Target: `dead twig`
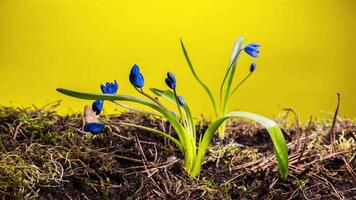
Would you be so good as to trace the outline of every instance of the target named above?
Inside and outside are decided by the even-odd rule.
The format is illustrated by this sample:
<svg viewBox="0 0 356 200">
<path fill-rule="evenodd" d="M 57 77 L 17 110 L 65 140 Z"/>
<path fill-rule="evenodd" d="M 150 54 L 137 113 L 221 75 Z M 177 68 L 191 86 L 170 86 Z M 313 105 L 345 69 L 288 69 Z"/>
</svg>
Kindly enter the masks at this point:
<svg viewBox="0 0 356 200">
<path fill-rule="evenodd" d="M 334 114 L 331 128 L 330 133 L 331 138 L 331 142 L 333 146 L 333 150 L 335 151 L 335 146 L 334 144 L 336 140 L 335 125 L 336 123 L 339 110 L 340 102 L 340 95 L 341 94 L 337 93 L 337 97 L 338 99 L 336 109 Z"/>
</svg>

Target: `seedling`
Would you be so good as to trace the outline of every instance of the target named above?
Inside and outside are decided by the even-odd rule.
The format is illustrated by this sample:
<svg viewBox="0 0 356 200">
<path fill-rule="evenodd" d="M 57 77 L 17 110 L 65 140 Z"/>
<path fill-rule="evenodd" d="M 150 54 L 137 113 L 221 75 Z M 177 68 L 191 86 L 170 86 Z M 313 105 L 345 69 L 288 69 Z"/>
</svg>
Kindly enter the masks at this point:
<svg viewBox="0 0 356 200">
<path fill-rule="evenodd" d="M 223 116 L 227 113 L 229 99 L 251 75 L 252 75 L 256 68 L 256 64 L 257 63 L 253 62 L 250 67 L 250 73 L 232 89 L 231 86 L 232 86 L 238 60 L 242 52 L 244 51 L 252 57 L 257 58 L 260 52 L 259 49 L 260 45 L 256 43 L 252 43 L 244 47 L 243 45 L 244 39 L 243 35 L 236 40 L 230 59 L 227 71 L 223 80 L 220 88 L 219 105 L 217 105 L 216 101 L 211 91 L 207 85 L 202 81 L 196 72 L 188 55 L 188 53 L 182 40 L 180 40 L 181 45 L 185 58 L 192 73 L 194 77 L 197 81 L 203 88 L 208 95 L 213 107 L 216 119 L 217 119 Z M 225 136 L 225 128 L 226 126 L 224 121 L 219 128 L 219 137 L 222 138 Z"/>
<path fill-rule="evenodd" d="M 95 100 L 90 111 L 86 107 L 87 115 L 86 123 L 84 127 L 85 131 L 95 134 L 99 133 L 104 129 L 105 125 L 99 121 L 95 115 L 99 115 L 103 107 L 105 101 L 110 101 L 120 106 L 140 112 L 148 112 L 123 104 L 123 102 L 132 102 L 152 108 L 162 117 L 169 121 L 177 134 L 177 139 L 168 134 L 158 130 L 138 125 L 133 126 L 165 137 L 172 141 L 180 150 L 184 156 L 184 168 L 191 176 L 196 177 L 199 175 L 204 158 L 214 135 L 227 119 L 235 117 L 241 117 L 256 121 L 266 128 L 269 133 L 272 140 L 282 179 L 288 176 L 288 158 L 286 142 L 282 133 L 279 127 L 274 121 L 256 114 L 247 112 L 234 112 L 226 113 L 228 97 L 231 95 L 230 90 L 232 80 L 236 67 L 237 59 L 242 50 L 254 57 L 258 56 L 257 44 L 251 44 L 244 48 L 242 46 L 243 39 L 240 38 L 235 45 L 231 62 L 221 87 L 222 89 L 221 95 L 222 103 L 221 111 L 219 113 L 213 95 L 208 88 L 199 78 L 195 72 L 182 41 L 181 42 L 184 54 L 192 71 L 194 76 L 207 92 L 215 110 L 216 118 L 209 126 L 201 138 L 197 138 L 195 121 L 188 105 L 184 100 L 183 97 L 178 95 L 177 88 L 177 81 L 173 73 L 168 72 L 165 81 L 169 89 L 163 90 L 152 88 L 149 90 L 157 96 L 166 99 L 177 107 L 178 115 L 169 109 L 157 98 L 147 93 L 144 89 L 144 77 L 141 72 L 139 66 L 135 64 L 130 71 L 129 79 L 135 90 L 143 96 L 144 98 L 120 94 L 116 94 L 118 89 L 118 85 L 116 81 L 107 83 L 101 86 L 102 94 L 86 93 L 69 90 L 58 87 L 57 91 L 75 98 L 91 100 Z M 251 64 L 251 73 L 255 70 L 256 64 Z"/>
</svg>

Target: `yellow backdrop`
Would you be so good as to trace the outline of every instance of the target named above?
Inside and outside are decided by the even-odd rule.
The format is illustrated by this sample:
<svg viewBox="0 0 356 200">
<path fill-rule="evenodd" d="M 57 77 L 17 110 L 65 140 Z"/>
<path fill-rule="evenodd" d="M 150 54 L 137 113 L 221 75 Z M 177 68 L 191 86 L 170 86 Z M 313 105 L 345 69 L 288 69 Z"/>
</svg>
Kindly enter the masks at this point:
<svg viewBox="0 0 356 200">
<path fill-rule="evenodd" d="M 119 93 L 135 94 L 128 80 L 129 70 L 134 63 L 139 64 L 146 80 L 146 88 L 153 87 L 165 88 L 164 80 L 167 70 L 174 72 L 178 80 L 178 90 L 190 105 L 197 116 L 202 113 L 212 116 L 212 110 L 206 95 L 190 74 L 179 45 L 179 38 L 183 37 L 191 58 L 203 80 L 212 87 L 216 96 L 227 66 L 232 46 L 237 36 L 244 35 L 247 43 L 256 42 L 262 44 L 261 55 L 257 62 L 257 70 L 248 82 L 231 101 L 231 108 L 255 112 L 271 117 L 275 116 L 285 107 L 294 108 L 305 120 L 310 114 L 319 116 L 324 111 L 328 112 L 333 111 L 336 104 L 336 91 L 342 94 L 341 114 L 352 116 L 356 116 L 356 80 L 355 76 L 356 20 L 355 16 L 356 4 L 354 0 L 300 0 L 296 1 L 276 0 L 266 1 L 262 0 L 194 1 L 190 0 L 172 1 L 155 0 L 145 1 L 111 0 L 0 0 L 0 105 L 27 106 L 33 104 L 40 106 L 59 99 L 64 100 L 59 110 L 63 113 L 81 111 L 83 105 L 90 102 L 74 99 L 58 94 L 54 89 L 59 86 L 78 90 L 99 92 L 99 83 L 116 79 L 120 84 Z M 237 79 L 241 79 L 248 72 L 249 64 L 253 59 L 244 54 L 239 63 Z M 113 105 L 105 108 L 110 111 Z"/>
</svg>

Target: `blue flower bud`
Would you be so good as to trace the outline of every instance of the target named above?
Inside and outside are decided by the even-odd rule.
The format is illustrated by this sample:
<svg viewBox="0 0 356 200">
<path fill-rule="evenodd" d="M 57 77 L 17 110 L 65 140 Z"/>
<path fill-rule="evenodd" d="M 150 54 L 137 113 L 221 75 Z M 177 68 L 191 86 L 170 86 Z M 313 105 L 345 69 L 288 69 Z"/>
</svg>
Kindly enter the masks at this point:
<svg viewBox="0 0 356 200">
<path fill-rule="evenodd" d="M 167 78 L 165 80 L 166 83 L 169 88 L 174 89 L 176 86 L 176 80 L 174 74 L 170 72 L 167 73 Z"/>
<path fill-rule="evenodd" d="M 93 102 L 92 106 L 92 110 L 98 115 L 100 114 L 103 108 L 103 100 L 97 100 Z"/>
<path fill-rule="evenodd" d="M 144 80 L 143 76 L 140 72 L 139 66 L 135 64 L 132 68 L 130 72 L 129 78 L 130 82 L 134 87 L 138 88 L 142 88 L 144 85 Z"/>
<path fill-rule="evenodd" d="M 254 72 L 256 68 L 256 63 L 254 62 L 252 62 L 250 68 L 250 72 Z"/>
<path fill-rule="evenodd" d="M 184 106 L 185 104 L 184 98 L 181 96 L 179 96 L 177 97 L 179 105 Z"/>
<path fill-rule="evenodd" d="M 97 134 L 101 133 L 105 126 L 106 125 L 102 123 L 92 122 L 93 123 L 89 123 L 85 124 L 84 129 L 84 131 L 89 132 L 93 134 Z"/>
<path fill-rule="evenodd" d="M 255 58 L 257 58 L 258 57 L 260 52 L 258 48 L 261 46 L 262 45 L 260 45 L 256 43 L 252 43 L 248 45 L 244 48 L 244 49 L 247 54 Z"/>
<path fill-rule="evenodd" d="M 171 113 L 176 117 L 174 118 L 178 118 L 177 114 L 175 112 L 171 111 Z"/>
<path fill-rule="evenodd" d="M 117 84 L 116 80 L 113 82 L 107 82 L 105 85 L 101 84 L 101 89 L 103 94 L 116 94 L 118 90 L 118 82 Z"/>
</svg>

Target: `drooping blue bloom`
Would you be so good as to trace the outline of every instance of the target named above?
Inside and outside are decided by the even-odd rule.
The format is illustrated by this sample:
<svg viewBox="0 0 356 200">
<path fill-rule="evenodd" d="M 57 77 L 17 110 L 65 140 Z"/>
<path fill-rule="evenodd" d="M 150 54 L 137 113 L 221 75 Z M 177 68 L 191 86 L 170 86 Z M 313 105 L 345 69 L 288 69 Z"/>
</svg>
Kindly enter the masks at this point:
<svg viewBox="0 0 356 200">
<path fill-rule="evenodd" d="M 244 48 L 244 49 L 247 54 L 255 58 L 257 58 L 260 52 L 258 48 L 261 46 L 262 45 L 260 45 L 256 43 L 252 43 L 248 45 Z"/>
<path fill-rule="evenodd" d="M 254 72 L 256 68 L 256 63 L 254 62 L 252 62 L 250 68 L 250 72 Z"/>
<path fill-rule="evenodd" d="M 84 129 L 84 131 L 89 132 L 93 134 L 99 134 L 104 129 L 105 125 L 105 124 L 102 123 L 92 122 L 93 123 L 89 123 L 85 124 Z"/>
<path fill-rule="evenodd" d="M 130 82 L 134 87 L 138 88 L 142 88 L 144 85 L 144 78 L 142 74 L 141 75 L 139 67 L 136 63 L 132 68 L 130 72 L 129 78 Z"/>
<path fill-rule="evenodd" d="M 100 114 L 103 108 L 103 100 L 97 100 L 93 102 L 92 106 L 92 110 L 98 115 Z"/>
<path fill-rule="evenodd" d="M 117 84 L 116 80 L 113 82 L 107 82 L 105 85 L 101 84 L 101 89 L 103 94 L 116 94 L 118 90 L 118 82 Z"/>
<path fill-rule="evenodd" d="M 167 78 L 165 80 L 166 83 L 169 88 L 174 89 L 176 86 L 176 80 L 174 74 L 170 72 L 167 73 Z"/>
</svg>

